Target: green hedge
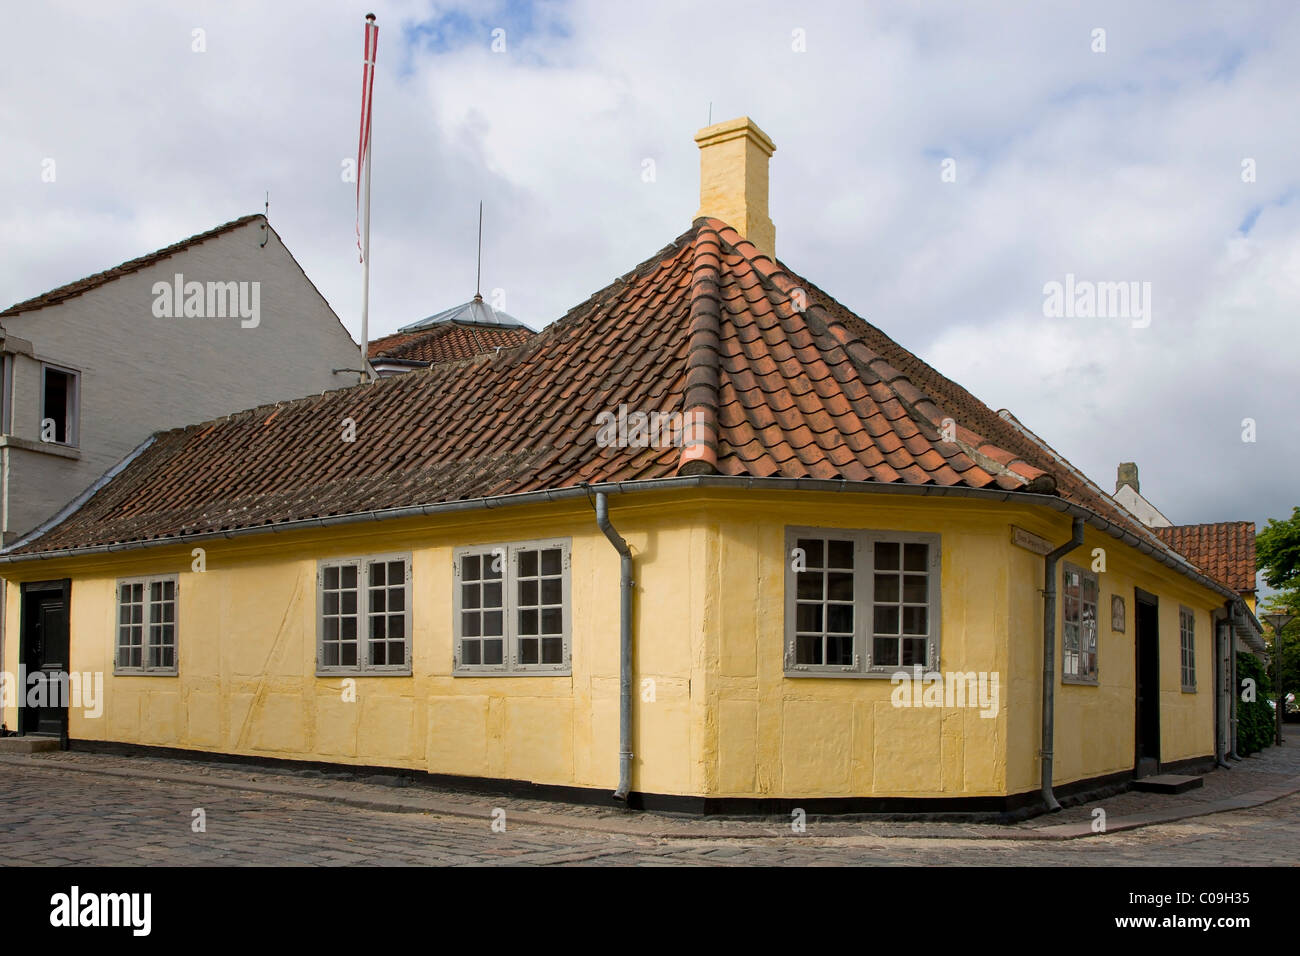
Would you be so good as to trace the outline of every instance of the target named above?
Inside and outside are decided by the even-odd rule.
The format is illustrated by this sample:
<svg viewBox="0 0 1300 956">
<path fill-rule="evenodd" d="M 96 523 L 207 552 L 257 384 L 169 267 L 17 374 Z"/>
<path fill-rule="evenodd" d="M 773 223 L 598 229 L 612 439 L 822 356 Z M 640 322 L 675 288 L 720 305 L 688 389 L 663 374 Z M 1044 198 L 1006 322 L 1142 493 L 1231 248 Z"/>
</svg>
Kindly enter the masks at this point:
<svg viewBox="0 0 1300 956">
<path fill-rule="evenodd" d="M 1240 684 L 1248 678 L 1255 680 L 1255 702 L 1245 702 L 1238 698 L 1238 753 L 1243 756 L 1259 752 L 1273 743 L 1275 730 L 1274 712 L 1267 702 L 1272 686 L 1263 664 L 1253 654 L 1239 653 L 1235 656 L 1239 684 L 1238 695 L 1241 691 Z"/>
</svg>

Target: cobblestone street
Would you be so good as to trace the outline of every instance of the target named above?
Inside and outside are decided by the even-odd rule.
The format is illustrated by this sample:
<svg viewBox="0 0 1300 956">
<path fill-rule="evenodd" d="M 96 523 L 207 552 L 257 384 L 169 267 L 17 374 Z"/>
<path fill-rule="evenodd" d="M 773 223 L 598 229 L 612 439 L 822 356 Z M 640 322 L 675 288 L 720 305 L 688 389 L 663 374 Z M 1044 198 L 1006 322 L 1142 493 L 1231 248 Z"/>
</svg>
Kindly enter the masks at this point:
<svg viewBox="0 0 1300 956">
<path fill-rule="evenodd" d="M 705 821 L 513 800 L 433 794 L 455 811 L 391 812 L 331 801 L 343 790 L 350 798 L 424 798 L 420 789 L 314 779 L 267 771 L 148 758 L 117 758 L 74 752 L 0 763 L 5 796 L 0 814 L 0 865 L 499 865 L 504 864 L 875 865 L 1294 865 L 1300 853 L 1300 795 L 1294 794 L 1262 805 L 1119 832 L 1067 840 L 1034 838 L 1035 825 L 905 824 L 809 820 L 806 834 L 769 821 Z M 1295 756 L 1291 745 L 1258 767 L 1272 776 Z M 1156 798 L 1128 793 L 1112 800 L 1117 808 Z M 493 811 L 499 806 L 505 817 L 505 831 L 493 830 Z M 204 812 L 206 832 L 191 829 L 197 808 Z M 293 793 L 237 788 L 241 779 L 251 788 L 293 787 Z M 1244 769 L 1221 773 L 1238 784 L 1250 774 Z M 1065 812 L 1087 818 L 1086 807 Z"/>
</svg>

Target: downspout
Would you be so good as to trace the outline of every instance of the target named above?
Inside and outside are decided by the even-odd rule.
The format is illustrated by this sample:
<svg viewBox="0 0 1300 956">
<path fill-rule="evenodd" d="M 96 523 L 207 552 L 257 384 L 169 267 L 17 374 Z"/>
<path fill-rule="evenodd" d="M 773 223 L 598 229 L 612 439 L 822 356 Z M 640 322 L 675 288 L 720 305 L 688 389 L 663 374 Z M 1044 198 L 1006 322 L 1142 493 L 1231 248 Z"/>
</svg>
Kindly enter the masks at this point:
<svg viewBox="0 0 1300 956">
<path fill-rule="evenodd" d="M 1074 517 L 1072 524 L 1072 538 L 1045 556 L 1044 576 L 1043 673 L 1041 763 L 1041 792 L 1048 811 L 1062 809 L 1052 790 L 1053 768 L 1054 717 L 1056 586 L 1058 560 L 1084 543 L 1084 523 L 1082 517 Z"/>
<path fill-rule="evenodd" d="M 1225 758 L 1225 747 L 1229 747 L 1228 741 L 1230 730 L 1228 723 L 1229 667 L 1226 656 L 1231 634 L 1231 602 L 1227 602 L 1222 612 L 1226 616 L 1220 620 L 1217 612 L 1213 618 L 1214 629 L 1215 721 L 1215 766 L 1231 769 Z"/>
<path fill-rule="evenodd" d="M 1240 691 L 1240 684 L 1237 672 L 1236 634 L 1235 619 L 1235 601 L 1230 601 L 1226 603 L 1229 610 L 1228 655 L 1230 682 L 1229 688 L 1230 702 L 1229 755 L 1233 760 L 1241 760 L 1238 750 L 1238 699 Z"/>
<path fill-rule="evenodd" d="M 9 544 L 10 505 L 10 448 L 7 442 L 0 450 L 0 549 Z M 8 366 L 10 373 L 2 404 L 4 413 L 0 420 L 0 432 L 8 438 L 12 431 L 13 373 L 11 356 L 5 355 L 0 361 L 0 367 Z M 0 577 L 0 671 L 6 666 L 7 608 L 7 579 Z M 0 731 L 7 730 L 0 715 Z"/>
<path fill-rule="evenodd" d="M 632 754 L 631 745 L 632 669 L 632 615 L 633 575 L 632 554 L 626 541 L 613 527 L 609 520 L 606 492 L 597 492 L 595 505 L 597 525 L 620 555 L 620 718 L 619 783 L 614 798 L 625 801 L 630 791 Z"/>
</svg>

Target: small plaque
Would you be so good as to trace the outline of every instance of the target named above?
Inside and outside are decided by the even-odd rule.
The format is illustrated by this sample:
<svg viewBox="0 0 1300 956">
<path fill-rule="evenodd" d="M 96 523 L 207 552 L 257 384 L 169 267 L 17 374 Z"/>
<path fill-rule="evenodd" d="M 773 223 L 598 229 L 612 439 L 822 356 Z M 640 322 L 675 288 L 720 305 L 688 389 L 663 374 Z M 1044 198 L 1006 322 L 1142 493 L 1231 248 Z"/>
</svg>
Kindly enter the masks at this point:
<svg viewBox="0 0 1300 956">
<path fill-rule="evenodd" d="M 1125 599 L 1120 595 L 1112 595 L 1112 630 L 1121 633 L 1125 632 L 1126 628 L 1126 616 Z"/>
<path fill-rule="evenodd" d="M 1043 538 L 1017 526 L 1012 525 L 1011 538 L 1013 544 L 1040 555 L 1048 555 L 1052 549 L 1052 544 Z"/>
</svg>

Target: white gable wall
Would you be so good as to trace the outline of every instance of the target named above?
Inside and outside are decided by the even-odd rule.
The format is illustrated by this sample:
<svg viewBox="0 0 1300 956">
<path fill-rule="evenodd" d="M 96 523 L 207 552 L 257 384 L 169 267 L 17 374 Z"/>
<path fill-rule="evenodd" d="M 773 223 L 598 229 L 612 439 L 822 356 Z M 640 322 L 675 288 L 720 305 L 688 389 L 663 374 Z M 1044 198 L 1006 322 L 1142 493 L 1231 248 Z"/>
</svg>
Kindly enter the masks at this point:
<svg viewBox="0 0 1300 956">
<path fill-rule="evenodd" d="M 1123 484 L 1112 497 L 1147 527 L 1167 527 L 1172 526 L 1172 522 L 1168 519 L 1128 484 Z"/>
<path fill-rule="evenodd" d="M 246 408 L 356 384 L 357 373 L 334 373 L 335 368 L 357 369 L 361 360 L 356 344 L 272 230 L 263 230 L 260 218 L 65 302 L 2 319 L 9 336 L 31 341 L 35 356 L 14 356 L 13 435 L 9 442 L 8 542 L 58 510 L 154 432 L 218 417 Z M 154 283 L 172 281 L 179 272 L 187 282 L 260 282 L 260 321 L 256 328 L 242 328 L 240 318 L 156 318 Z M 79 443 L 75 450 L 40 444 L 40 359 L 80 372 Z"/>
</svg>

